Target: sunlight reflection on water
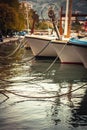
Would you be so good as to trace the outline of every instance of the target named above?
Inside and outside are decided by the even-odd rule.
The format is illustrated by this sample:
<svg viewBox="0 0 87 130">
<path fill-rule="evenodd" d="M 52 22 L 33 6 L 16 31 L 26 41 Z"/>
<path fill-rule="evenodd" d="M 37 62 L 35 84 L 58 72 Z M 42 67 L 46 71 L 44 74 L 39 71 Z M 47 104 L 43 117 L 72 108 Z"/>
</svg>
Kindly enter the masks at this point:
<svg viewBox="0 0 87 130">
<path fill-rule="evenodd" d="M 86 130 L 87 128 L 87 91 L 86 89 L 87 85 L 83 85 L 87 83 L 87 69 L 86 69 L 81 65 L 64 65 L 59 63 L 55 63 L 55 65 L 50 69 L 48 73 L 43 73 L 49 66 L 52 62 L 51 60 L 36 60 L 29 62 L 25 62 L 21 64 L 16 63 L 19 60 L 15 60 L 11 59 L 6 64 L 3 59 L 3 61 L 0 65 L 0 87 L 2 91 L 4 87 L 7 91 L 4 93 L 10 97 L 6 101 L 6 97 L 2 94 L 0 94 L 0 130 L 12 130 L 10 129 L 17 130 L 54 130 L 52 129 L 59 130 L 79 130 L 83 129 Z M 31 58 L 32 54 L 30 50 L 26 50 L 27 56 Z M 20 57 L 19 61 L 23 61 L 25 57 Z M 78 87 L 82 87 L 76 91 L 75 91 L 74 90 L 78 88 Z M 74 91 L 71 94 L 70 91 Z M 67 95 L 62 95 L 65 93 Z"/>
</svg>

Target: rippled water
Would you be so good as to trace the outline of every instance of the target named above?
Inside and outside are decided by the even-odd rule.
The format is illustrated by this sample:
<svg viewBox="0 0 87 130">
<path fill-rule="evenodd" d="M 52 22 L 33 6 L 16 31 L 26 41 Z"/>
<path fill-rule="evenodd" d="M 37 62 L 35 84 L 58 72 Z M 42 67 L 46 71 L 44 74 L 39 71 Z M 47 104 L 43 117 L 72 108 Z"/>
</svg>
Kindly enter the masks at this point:
<svg viewBox="0 0 87 130">
<path fill-rule="evenodd" d="M 13 57 L 9 59 L 0 59 L 0 130 L 62 130 L 86 130 L 87 128 L 87 83 L 87 69 L 86 69 L 81 65 L 69 65 L 61 64 L 57 61 L 49 71 L 47 73 L 47 68 L 49 67 L 53 60 L 30 60 L 30 63 L 29 60 L 33 56 L 31 50 L 23 50 L 15 57 Z"/>
</svg>

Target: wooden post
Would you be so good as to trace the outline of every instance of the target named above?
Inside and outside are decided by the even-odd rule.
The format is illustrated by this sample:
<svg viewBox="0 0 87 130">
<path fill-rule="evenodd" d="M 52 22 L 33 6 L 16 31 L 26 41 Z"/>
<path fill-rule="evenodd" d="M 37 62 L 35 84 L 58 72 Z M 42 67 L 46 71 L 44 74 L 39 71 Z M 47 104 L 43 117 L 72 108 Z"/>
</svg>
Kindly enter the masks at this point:
<svg viewBox="0 0 87 130">
<path fill-rule="evenodd" d="M 68 21 L 68 27 L 67 36 L 69 39 L 71 32 L 71 24 L 72 20 L 71 22 L 72 14 L 72 0 L 69 0 L 69 11 L 68 18 L 69 16 Z"/>
<path fill-rule="evenodd" d="M 34 32 L 35 23 L 39 21 L 39 17 L 37 13 L 36 14 L 36 10 L 33 15 L 33 21 L 31 30 L 31 34 L 35 33 Z"/>
<path fill-rule="evenodd" d="M 59 30 L 61 36 L 63 34 L 62 21 L 62 15 L 63 7 L 61 7 L 60 14 L 60 19 Z"/>
</svg>

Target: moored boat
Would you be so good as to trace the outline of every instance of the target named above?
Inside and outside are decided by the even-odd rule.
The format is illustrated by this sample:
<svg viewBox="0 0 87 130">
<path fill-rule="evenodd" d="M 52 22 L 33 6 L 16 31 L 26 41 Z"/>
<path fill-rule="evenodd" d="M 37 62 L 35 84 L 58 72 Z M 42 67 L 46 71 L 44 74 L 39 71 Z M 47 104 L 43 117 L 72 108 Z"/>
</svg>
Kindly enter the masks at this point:
<svg viewBox="0 0 87 130">
<path fill-rule="evenodd" d="M 34 56 L 39 57 L 56 57 L 57 55 L 55 50 L 52 45 L 51 43 L 50 45 L 51 40 L 58 38 L 57 37 L 53 35 L 27 35 L 28 36 L 26 36 L 28 40 L 29 38 L 29 44 Z"/>
<path fill-rule="evenodd" d="M 72 64 L 72 63 L 76 64 L 74 63 L 78 64 L 76 63 L 82 63 L 82 62 L 75 50 L 73 49 L 72 44 L 71 44 L 68 42 L 71 37 L 71 23 L 72 9 L 72 0 L 67 0 L 66 3 L 66 12 L 65 23 L 64 34 L 63 34 L 61 39 L 57 40 L 53 40 L 52 42 L 52 46 L 53 45 L 59 58 L 62 64 L 63 63 L 67 63 Z"/>
<path fill-rule="evenodd" d="M 70 43 L 73 45 L 73 50 L 74 48 L 76 52 L 74 53 L 78 53 L 78 55 L 82 63 L 84 64 L 85 68 L 87 68 L 87 37 L 79 39 L 74 38 L 70 39 L 69 42 Z"/>
<path fill-rule="evenodd" d="M 53 42 L 52 40 L 52 45 L 53 45 L 59 58 L 61 62 L 62 63 L 75 64 L 81 64 L 82 62 L 75 50 L 72 46 L 73 45 L 67 42 L 69 41 L 64 41 L 54 40 Z"/>
</svg>

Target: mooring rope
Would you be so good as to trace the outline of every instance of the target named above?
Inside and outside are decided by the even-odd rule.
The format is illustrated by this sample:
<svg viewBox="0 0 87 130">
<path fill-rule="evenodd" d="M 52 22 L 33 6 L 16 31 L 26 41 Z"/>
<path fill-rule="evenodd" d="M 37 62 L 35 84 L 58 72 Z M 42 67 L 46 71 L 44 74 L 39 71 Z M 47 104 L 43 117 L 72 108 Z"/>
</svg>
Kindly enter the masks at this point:
<svg viewBox="0 0 87 130">
<path fill-rule="evenodd" d="M 50 65 L 44 72 L 41 72 L 43 73 L 37 76 L 39 77 L 35 77 L 31 79 L 28 81 L 26 82 L 31 82 L 37 79 L 43 74 L 47 73 L 53 66 L 58 59 L 59 57 L 62 53 L 68 43 L 69 42 L 66 42 L 60 51 L 59 54 Z M 26 60 L 22 62 L 18 62 L 18 63 L 22 63 L 29 62 L 35 59 L 35 55 L 34 57 L 32 57 L 26 61 Z M 52 41 L 49 41 L 47 45 L 43 48 L 42 49 L 38 54 L 42 53 L 42 50 L 43 52 L 45 48 L 50 44 L 51 44 Z M 12 84 L 12 81 L 11 81 L 0 79 L 0 80 L 10 83 L 11 82 Z M 62 44 L 62 43 L 61 42 L 61 44 Z"/>
<path fill-rule="evenodd" d="M 69 42 L 66 42 L 60 51 L 59 54 L 50 65 L 43 73 L 43 74 L 49 71 L 55 63 L 59 58 L 65 48 L 68 43 Z M 49 41 L 47 45 L 43 48 L 42 49 L 37 55 L 37 56 L 43 52 L 49 44 L 53 44 L 52 41 L 53 40 Z M 35 57 L 36 56 L 32 57 L 28 60 L 30 61 L 34 59 Z M 62 43 L 61 42 L 61 44 L 62 44 Z"/>
<path fill-rule="evenodd" d="M 66 46 L 67 46 L 68 42 L 67 41 L 61 49 L 58 56 L 57 56 L 47 69 L 43 72 L 41 73 L 43 74 L 48 73 L 46 72 L 50 72 L 49 71 L 53 66 L 55 63 L 59 58 Z M 33 81 L 39 78 L 41 75 L 38 75 L 38 77 L 36 77 L 30 80 L 31 81 Z M 48 45 L 53 43 L 50 42 L 52 42 L 51 40 L 48 44 Z M 61 44 L 62 44 L 62 43 L 61 42 Z"/>
<path fill-rule="evenodd" d="M 46 70 L 45 73 L 49 71 L 55 63 L 59 58 L 61 55 L 63 51 L 68 43 L 67 41 L 62 48 L 57 56 L 54 60 Z M 52 41 L 51 43 L 53 44 Z M 62 43 L 61 42 L 61 44 L 62 44 Z M 56 50 L 55 49 L 55 51 L 56 51 Z"/>
<path fill-rule="evenodd" d="M 0 58 L 7 58 L 13 56 L 21 47 L 25 45 L 27 41 L 26 41 L 22 43 L 22 40 L 20 43 L 12 53 L 7 55 L 8 56 L 0 56 Z"/>
<path fill-rule="evenodd" d="M 20 63 L 31 62 L 33 60 L 38 56 L 47 48 L 51 41 L 49 41 L 37 54 L 36 56 L 32 56 L 31 58 L 23 60 L 22 62 L 17 62 Z"/>
<path fill-rule="evenodd" d="M 50 98 L 54 98 L 58 97 L 67 96 L 67 95 L 76 91 L 82 88 L 87 85 L 87 83 L 86 83 L 81 86 L 77 88 L 66 93 L 60 94 L 53 96 L 29 96 L 16 93 L 9 90 L 5 89 L 1 91 L 1 94 L 3 94 L 3 91 L 6 92 L 10 93 L 14 95 L 26 98 L 38 98 L 36 99 L 41 98 L 45 98 L 43 99 Z M 9 98 L 5 93 L 4 96 L 8 97 Z"/>
<path fill-rule="evenodd" d="M 61 94 L 56 96 L 43 96 L 43 97 L 40 96 L 32 96 L 30 97 L 31 96 L 21 95 L 21 94 L 18 94 L 9 90 L 10 90 L 4 89 L 1 91 L 2 94 L 7 97 L 9 97 L 4 92 L 8 92 L 8 93 L 11 93 L 15 95 L 16 95 L 21 97 L 25 97 L 25 98 L 55 98 L 55 97 L 61 97 L 61 96 L 64 96 L 71 93 L 77 91 L 79 89 L 85 86 L 85 85 L 87 85 L 87 84 L 85 84 L 75 89 L 75 90 L 73 90 L 67 93 Z M 49 71 L 50 68 L 53 66 L 56 60 L 58 57 L 52 63 L 49 67 L 43 74 L 46 73 L 47 71 Z M 67 43 L 64 45 L 59 54 L 61 55 L 62 51 L 63 51 L 63 49 L 66 47 Z M 2 80 L 2 81 L 5 81 L 9 83 L 13 83 L 12 81 Z M 45 46 L 44 50 L 47 47 Z M 35 78 L 33 79 L 37 79 L 38 77 Z M 46 44 L 49 45 L 49 44 Z M 5 91 L 3 92 L 3 91 Z M 50 42 L 49 42 L 50 43 Z M 1 80 L 1 79 L 0 79 Z"/>
</svg>

